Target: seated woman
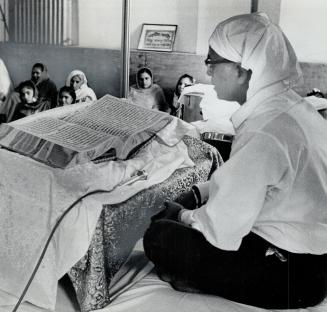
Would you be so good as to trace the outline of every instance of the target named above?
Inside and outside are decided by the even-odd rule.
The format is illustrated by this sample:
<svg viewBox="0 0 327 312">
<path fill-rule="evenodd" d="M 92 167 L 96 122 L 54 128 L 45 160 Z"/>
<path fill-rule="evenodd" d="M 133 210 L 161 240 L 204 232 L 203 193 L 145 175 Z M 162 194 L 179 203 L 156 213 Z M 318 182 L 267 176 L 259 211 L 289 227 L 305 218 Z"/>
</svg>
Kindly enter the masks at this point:
<svg viewBox="0 0 327 312">
<path fill-rule="evenodd" d="M 50 102 L 50 108 L 56 107 L 57 101 L 57 88 L 54 82 L 49 78 L 48 71 L 46 65 L 45 65 L 41 63 L 35 63 L 32 68 L 31 76 L 31 80 L 35 85 L 37 89 L 38 93 L 38 98 L 40 102 L 46 102 L 46 101 Z"/>
<path fill-rule="evenodd" d="M 72 87 L 64 86 L 59 90 L 58 95 L 58 106 L 62 106 L 69 105 L 76 103 L 76 95 L 75 91 Z"/>
<path fill-rule="evenodd" d="M 164 92 L 160 86 L 153 82 L 153 76 L 152 72 L 149 68 L 143 67 L 137 72 L 136 77 L 136 84 L 131 86 L 128 98 L 132 100 L 132 102 L 136 104 L 150 109 L 154 109 L 166 112 L 168 112 L 169 108 L 165 98 Z"/>
<path fill-rule="evenodd" d="M 175 88 L 173 100 L 172 105 L 172 110 L 171 114 L 177 117 L 181 118 L 182 116 L 182 111 L 180 103 L 179 104 L 178 100 L 181 94 L 185 87 L 189 86 L 194 85 L 195 81 L 195 80 L 191 75 L 187 74 L 182 74 L 184 75 L 180 76 L 178 80 Z"/>
<path fill-rule="evenodd" d="M 93 89 L 88 86 L 88 84 L 86 76 L 82 71 L 78 70 L 73 70 L 68 76 L 66 80 L 66 85 L 67 87 L 71 87 L 75 90 L 76 96 L 76 103 L 89 102 L 91 102 L 97 100 L 97 98 Z"/>
<path fill-rule="evenodd" d="M 40 101 L 38 98 L 38 92 L 36 87 L 32 81 L 28 80 L 21 83 L 20 84 L 17 89 L 19 94 L 20 102 L 16 106 L 14 112 L 11 114 L 12 116 L 11 120 L 8 120 L 8 122 L 16 120 L 45 110 L 50 109 L 50 102 L 46 101 Z"/>
</svg>

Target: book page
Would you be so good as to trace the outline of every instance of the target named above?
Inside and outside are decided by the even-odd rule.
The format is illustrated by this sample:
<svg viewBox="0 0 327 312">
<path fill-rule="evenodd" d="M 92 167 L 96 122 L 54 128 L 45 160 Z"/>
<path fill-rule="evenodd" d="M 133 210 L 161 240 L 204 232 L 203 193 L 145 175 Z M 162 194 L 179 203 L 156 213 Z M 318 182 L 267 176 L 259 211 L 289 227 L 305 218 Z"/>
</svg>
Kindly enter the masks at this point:
<svg viewBox="0 0 327 312">
<path fill-rule="evenodd" d="M 98 145 L 107 140 L 114 140 L 114 136 L 104 133 L 92 130 L 82 126 L 68 123 L 62 120 L 49 117 L 45 117 L 17 125 L 15 125 L 15 128 L 22 131 L 51 142 L 78 152 L 86 151 L 97 146 Z"/>
<path fill-rule="evenodd" d="M 66 121 L 75 124 L 81 125 L 87 128 L 120 137 L 122 139 L 143 131 L 147 129 L 155 129 L 160 120 L 166 120 L 166 124 L 173 119 L 172 117 L 165 113 L 155 110 L 151 110 L 134 104 L 125 100 L 119 99 L 109 95 L 108 94 L 84 110 L 79 112 L 64 119 Z"/>
</svg>

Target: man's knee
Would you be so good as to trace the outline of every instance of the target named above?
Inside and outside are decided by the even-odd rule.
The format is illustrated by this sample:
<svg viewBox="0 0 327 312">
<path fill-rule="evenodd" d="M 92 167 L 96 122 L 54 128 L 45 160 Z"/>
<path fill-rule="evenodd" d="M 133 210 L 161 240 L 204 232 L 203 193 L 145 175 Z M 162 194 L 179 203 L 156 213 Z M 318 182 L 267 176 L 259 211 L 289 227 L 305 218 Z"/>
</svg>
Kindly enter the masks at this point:
<svg viewBox="0 0 327 312">
<path fill-rule="evenodd" d="M 167 239 L 165 238 L 167 235 L 167 231 L 169 231 L 169 222 L 173 221 L 159 220 L 158 221 L 152 222 L 150 226 L 146 231 L 143 238 L 143 244 L 145 253 L 150 260 L 154 262 L 157 257 L 160 257 L 161 252 L 164 252 L 165 247 L 167 244 Z"/>
</svg>

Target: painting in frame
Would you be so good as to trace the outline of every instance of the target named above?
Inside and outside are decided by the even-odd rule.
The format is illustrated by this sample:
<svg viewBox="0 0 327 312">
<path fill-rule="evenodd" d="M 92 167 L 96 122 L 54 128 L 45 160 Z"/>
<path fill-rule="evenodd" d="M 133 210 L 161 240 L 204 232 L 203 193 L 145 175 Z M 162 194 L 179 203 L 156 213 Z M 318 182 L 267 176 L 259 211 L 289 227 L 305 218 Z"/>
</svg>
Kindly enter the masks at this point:
<svg viewBox="0 0 327 312">
<path fill-rule="evenodd" d="M 163 51 L 172 52 L 177 30 L 177 25 L 153 24 L 142 24 L 142 30 L 138 46 L 138 50 L 146 50 Z"/>
</svg>

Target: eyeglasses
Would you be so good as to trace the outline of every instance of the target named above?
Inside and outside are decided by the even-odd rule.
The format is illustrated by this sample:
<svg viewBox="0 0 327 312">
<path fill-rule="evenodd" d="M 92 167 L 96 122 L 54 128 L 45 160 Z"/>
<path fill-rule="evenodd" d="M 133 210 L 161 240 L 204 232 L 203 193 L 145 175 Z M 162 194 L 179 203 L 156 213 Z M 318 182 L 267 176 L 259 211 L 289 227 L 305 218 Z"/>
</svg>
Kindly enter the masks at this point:
<svg viewBox="0 0 327 312">
<path fill-rule="evenodd" d="M 212 60 L 211 59 L 208 55 L 207 57 L 204 61 L 204 62 L 206 66 L 211 65 L 219 64 L 224 63 L 232 63 L 232 61 L 226 59 L 214 60 L 216 61 Z"/>
</svg>

